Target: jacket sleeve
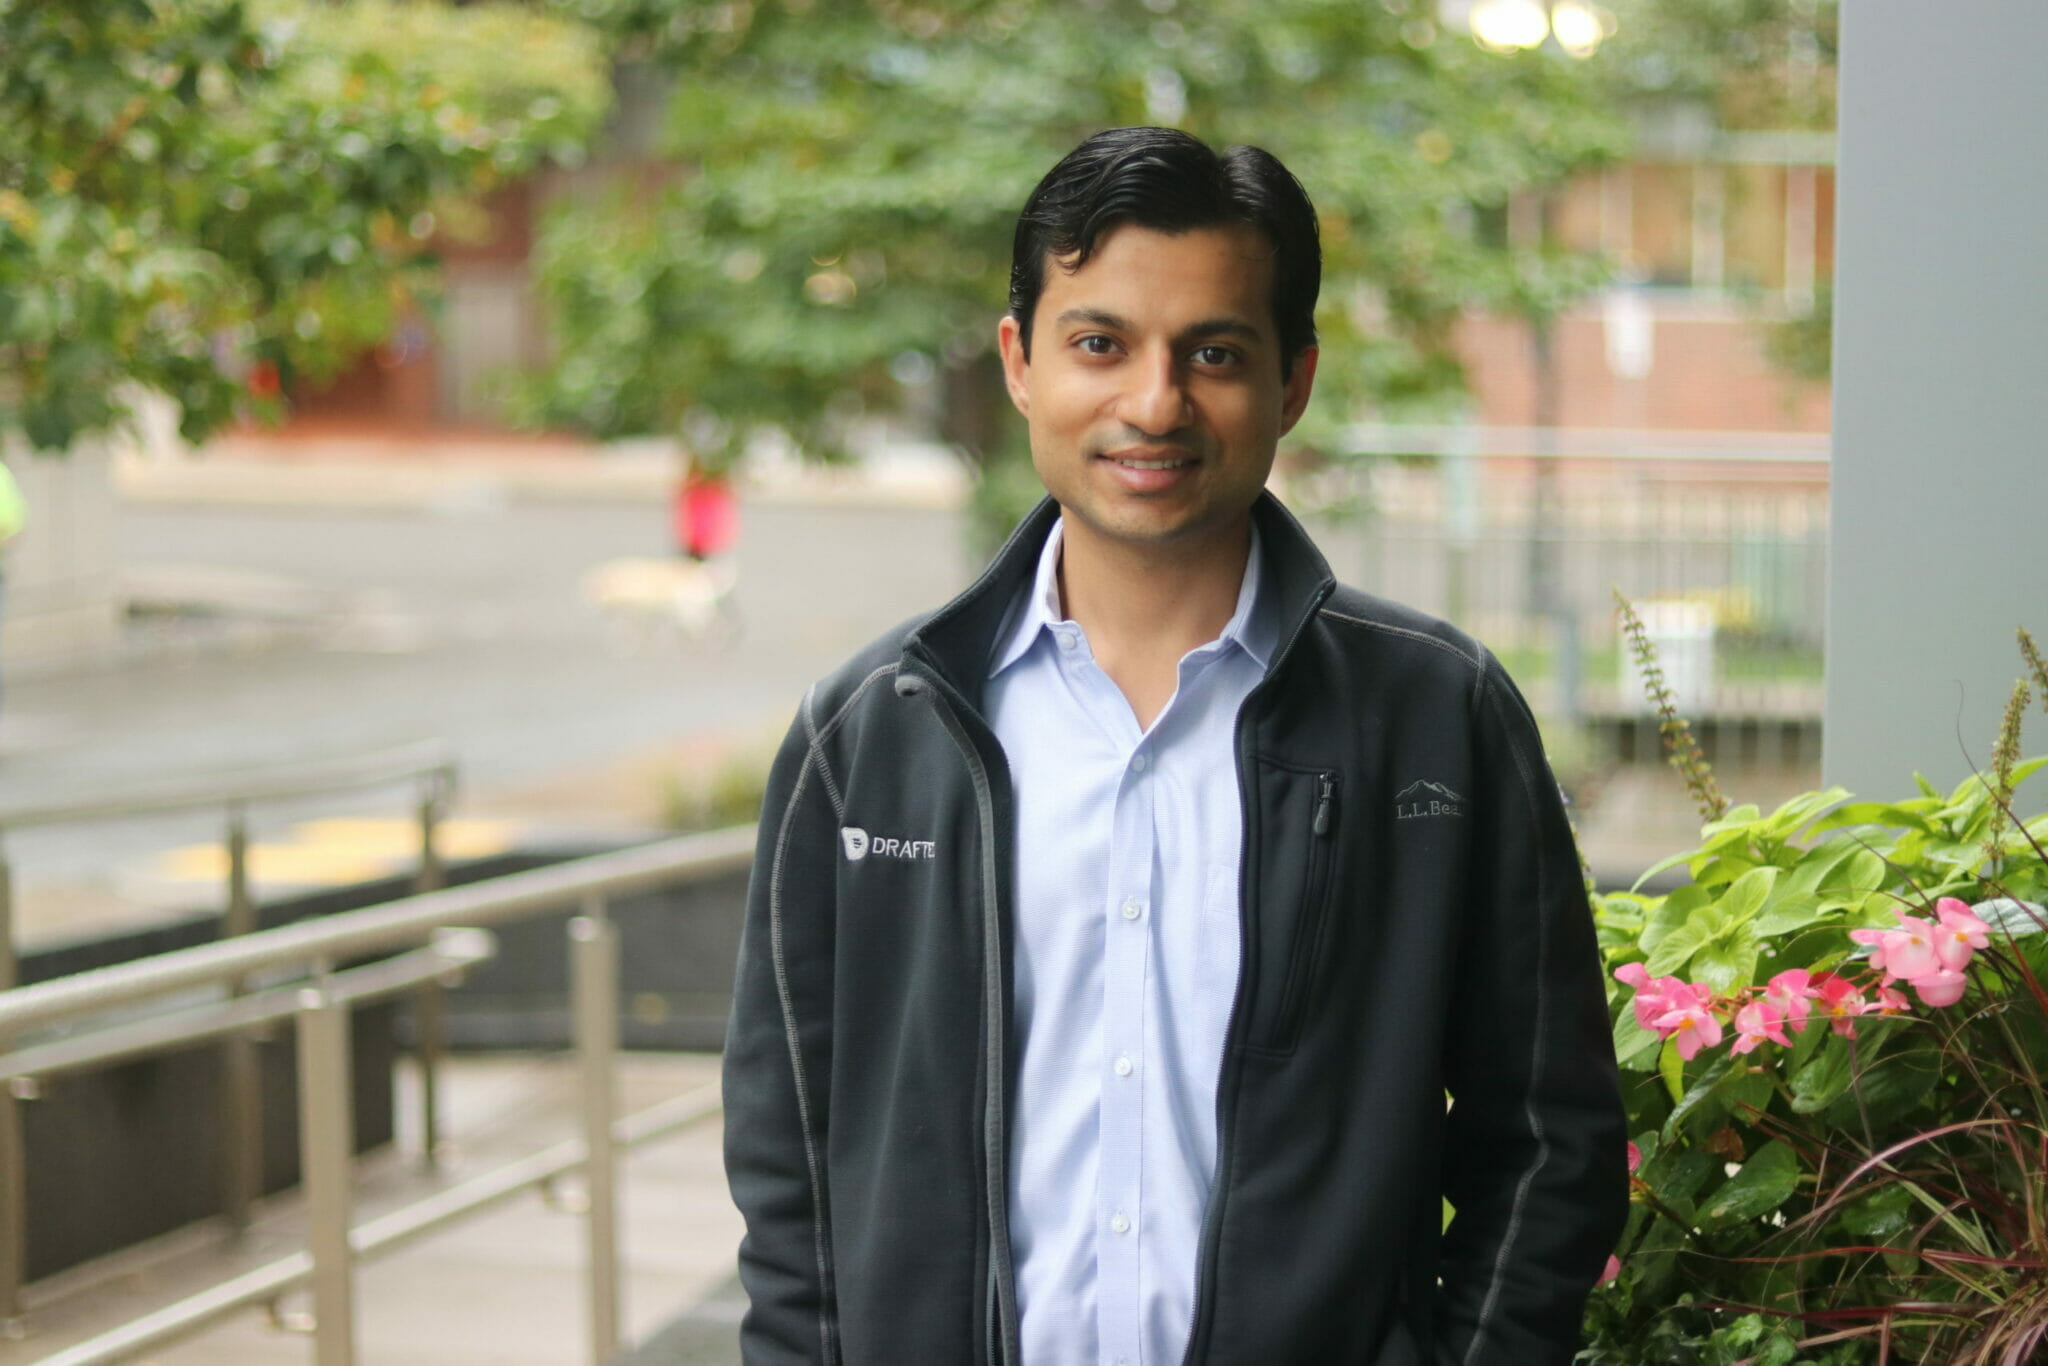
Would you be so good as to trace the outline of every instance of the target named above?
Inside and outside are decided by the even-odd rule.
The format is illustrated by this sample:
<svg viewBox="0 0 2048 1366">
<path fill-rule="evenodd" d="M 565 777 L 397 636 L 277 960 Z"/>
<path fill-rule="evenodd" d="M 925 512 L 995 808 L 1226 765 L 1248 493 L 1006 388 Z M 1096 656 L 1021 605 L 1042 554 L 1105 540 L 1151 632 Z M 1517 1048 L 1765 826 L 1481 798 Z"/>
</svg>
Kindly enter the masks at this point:
<svg viewBox="0 0 2048 1366">
<path fill-rule="evenodd" d="M 792 727 L 771 769 L 749 888 L 723 1063 L 724 1141 L 728 1186 L 747 1227 L 739 1252 L 740 1276 L 750 1303 L 739 1330 L 744 1366 L 823 1366 L 837 1360 L 828 1190 L 825 1157 L 829 1104 L 837 830 L 820 757 L 807 742 L 801 717 Z"/>
<path fill-rule="evenodd" d="M 1441 1243 L 1437 1366 L 1567 1366 L 1578 1348 L 1584 1301 L 1619 1237 L 1626 1214 L 1625 1124 L 1594 929 L 1574 841 L 1530 712 L 1496 661 L 1487 656 L 1474 700 L 1476 860 L 1469 916 L 1460 945 L 1445 1063 L 1449 1092 L 1443 1193 L 1456 1211 Z"/>
</svg>

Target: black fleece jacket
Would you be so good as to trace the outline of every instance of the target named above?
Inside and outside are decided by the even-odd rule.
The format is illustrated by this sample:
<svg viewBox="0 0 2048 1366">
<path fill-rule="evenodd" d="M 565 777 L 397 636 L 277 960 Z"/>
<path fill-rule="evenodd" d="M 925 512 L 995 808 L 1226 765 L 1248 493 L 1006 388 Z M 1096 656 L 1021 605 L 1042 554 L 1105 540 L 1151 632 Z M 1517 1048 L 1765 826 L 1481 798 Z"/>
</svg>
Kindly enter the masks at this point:
<svg viewBox="0 0 2048 1366">
<path fill-rule="evenodd" d="M 1582 1305 L 1625 1216 L 1624 1126 L 1591 918 L 1562 804 L 1525 703 L 1489 652 L 1447 624 L 1336 584 L 1300 526 L 1267 494 L 1256 508 L 1284 642 L 1239 715 L 1236 744 L 1243 810 L 1242 967 L 1217 1087 L 1219 1158 L 1202 1234 L 1188 1366 L 1563 1366 L 1574 1354 Z M 1048 501 L 1030 515 L 984 575 L 954 602 L 875 643 L 808 694 L 774 765 L 763 813 L 725 1056 L 726 1157 L 732 1193 L 748 1224 L 739 1263 L 751 1304 L 740 1333 L 747 1366 L 1020 1366 L 1005 1208 L 1014 820 L 1004 752 L 979 712 L 991 648 L 1058 509 Z M 1457 1210 L 1442 1230 L 1440 1196 Z"/>
</svg>

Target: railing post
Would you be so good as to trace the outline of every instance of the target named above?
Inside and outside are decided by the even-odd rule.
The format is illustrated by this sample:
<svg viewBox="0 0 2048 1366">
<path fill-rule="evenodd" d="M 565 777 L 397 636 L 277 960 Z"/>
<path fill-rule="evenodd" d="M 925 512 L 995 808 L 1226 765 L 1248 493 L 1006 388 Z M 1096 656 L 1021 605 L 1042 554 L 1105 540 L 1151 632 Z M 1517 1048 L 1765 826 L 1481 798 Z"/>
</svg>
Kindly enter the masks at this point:
<svg viewBox="0 0 2048 1366">
<path fill-rule="evenodd" d="M 617 1178 L 613 1124 L 616 1113 L 615 1058 L 618 1045 L 618 937 L 601 895 L 593 895 L 584 902 L 584 913 L 570 921 L 572 964 L 572 1006 L 581 1076 L 582 1124 L 586 1148 L 587 1228 L 591 1366 L 606 1366 L 619 1348 L 621 1310 L 618 1270 Z"/>
<path fill-rule="evenodd" d="M 350 1077 L 350 1010 L 322 983 L 301 992 L 297 1028 L 301 1177 L 305 1198 L 308 1249 L 313 1261 L 312 1288 L 316 1366 L 356 1366 L 353 1273 L 350 1239 L 353 1132 Z"/>
<path fill-rule="evenodd" d="M 21 1288 L 26 1276 L 26 1159 L 20 1104 L 10 1087 L 0 1083 L 0 1337 L 19 1336 L 22 1313 Z M 11 866 L 0 852 L 0 992 L 17 986 L 18 974 L 13 925 L 13 895 Z M 0 1051 L 5 1049 L 7 1038 L 0 1034 Z"/>
<path fill-rule="evenodd" d="M 222 1208 L 227 1224 L 239 1236 L 250 1226 L 252 1205 L 261 1191 L 263 1142 L 259 1060 L 256 1040 L 247 1033 L 236 1033 L 221 1043 L 222 1084 L 221 1101 L 222 1144 L 221 1157 Z M 258 916 L 250 889 L 246 808 L 234 802 L 228 808 L 225 837 L 228 869 L 222 938 L 247 935 L 258 929 Z M 246 994 L 247 982 L 237 978 L 226 985 L 230 997 Z"/>
<path fill-rule="evenodd" d="M 420 1086 L 422 1165 L 428 1171 L 438 1170 L 443 1142 L 440 1122 L 439 1073 L 446 1050 L 446 994 L 441 982 L 433 981 L 416 990 L 413 999 L 415 1054 Z M 445 871 L 438 843 L 438 829 L 451 783 L 447 773 L 438 770 L 424 779 L 418 810 L 420 833 L 420 864 L 414 887 L 421 894 L 441 889 L 445 882 Z"/>
</svg>

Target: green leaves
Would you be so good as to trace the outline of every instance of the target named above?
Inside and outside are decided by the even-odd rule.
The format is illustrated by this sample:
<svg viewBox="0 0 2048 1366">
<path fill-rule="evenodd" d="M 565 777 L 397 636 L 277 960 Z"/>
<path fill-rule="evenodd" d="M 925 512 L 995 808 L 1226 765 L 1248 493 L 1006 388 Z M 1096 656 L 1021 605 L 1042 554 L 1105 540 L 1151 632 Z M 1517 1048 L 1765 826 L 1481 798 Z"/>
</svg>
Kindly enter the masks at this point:
<svg viewBox="0 0 2048 1366">
<path fill-rule="evenodd" d="M 1170 123 L 1220 145 L 1249 142 L 1273 149 L 1308 186 L 1320 213 L 1325 254 L 1318 399 L 1295 441 L 1331 443 L 1363 402 L 1442 401 L 1460 386 L 1452 326 L 1471 308 L 1555 308 L 1598 283 L 1597 262 L 1516 249 L 1476 225 L 1497 221 L 1509 200 L 1618 154 L 1627 130 L 1603 64 L 1498 58 L 1413 12 L 1316 0 L 1161 8 L 1144 0 L 1100 0 L 1079 20 L 1056 5 L 948 5 L 707 6 L 676 0 L 573 0 L 645 42 L 636 80 L 666 90 L 658 151 L 680 169 L 666 193 L 569 205 L 543 229 L 541 281 L 561 366 L 526 386 L 525 415 L 614 435 L 684 431 L 703 455 L 731 453 L 758 427 L 777 427 L 815 455 L 841 448 L 859 416 L 936 399 L 943 439 L 981 460 L 1010 442 L 1002 392 L 987 360 L 1005 300 L 1014 215 L 1042 174 L 1089 131 L 1124 123 Z M 622 272 L 646 283 L 628 298 L 608 289 Z"/>
<path fill-rule="evenodd" d="M 609 102 L 607 65 L 590 30 L 517 7 L 432 3 L 193 0 L 180 4 L 0 5 L 0 240 L 0 423 L 18 423 L 36 446 L 56 449 L 125 415 L 118 395 L 132 382 L 159 389 L 179 405 L 181 430 L 195 440 L 243 409 L 263 406 L 273 383 L 250 387 L 251 374 L 329 373 L 390 333 L 399 309 L 428 296 L 434 277 L 417 222 L 447 221 L 450 205 L 550 159 L 576 155 Z"/>
<path fill-rule="evenodd" d="M 1675 914 L 1659 909 L 1650 922 L 1658 929 L 1646 965 L 1652 976 L 1695 976 L 1723 995 L 1753 981 L 1760 947 L 1757 928 L 1750 923 L 1767 902 L 1782 870 L 1767 867 L 1753 869 L 1736 878 L 1715 901 L 1707 902 L 1697 895 L 1679 902 L 1683 919 L 1672 925 Z M 1646 946 L 1653 936 L 1645 932 Z"/>
<path fill-rule="evenodd" d="M 1794 1150 L 1783 1142 L 1773 1141 L 1759 1149 L 1705 1201 L 1697 1212 L 1701 1228 L 1713 1231 L 1762 1216 L 1779 1208 L 1792 1195 L 1798 1184 L 1799 1162 Z"/>
<path fill-rule="evenodd" d="M 1852 1080 L 1851 1056 L 1845 1040 L 1838 1037 L 1824 1039 L 1818 1053 L 1791 1077 L 1792 1109 L 1799 1114 L 1812 1114 L 1824 1110 L 1847 1090 Z M 1819 1023 L 1809 1029 L 1823 1028 Z"/>
</svg>

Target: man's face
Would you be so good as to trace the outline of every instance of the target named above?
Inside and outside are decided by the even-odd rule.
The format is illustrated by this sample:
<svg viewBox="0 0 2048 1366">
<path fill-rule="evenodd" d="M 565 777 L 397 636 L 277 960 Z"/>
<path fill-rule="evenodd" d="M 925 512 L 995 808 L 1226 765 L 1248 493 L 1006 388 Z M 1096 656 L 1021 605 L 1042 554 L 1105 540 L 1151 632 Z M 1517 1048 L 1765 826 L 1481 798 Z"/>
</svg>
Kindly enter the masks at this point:
<svg viewBox="0 0 2048 1366">
<path fill-rule="evenodd" d="M 1244 225 L 1168 234 L 1126 224 L 1105 236 L 1079 271 L 1048 259 L 1045 284 L 1036 306 L 1030 359 L 1025 358 L 1016 319 L 1004 317 L 998 332 L 1009 392 L 1028 424 L 1036 473 L 1067 515 L 1068 532 L 1122 545 L 1185 552 L 1238 547 L 1250 507 L 1266 482 L 1278 439 L 1296 423 L 1309 397 L 1316 359 L 1313 348 L 1297 356 L 1285 381 L 1271 299 L 1273 264 L 1265 235 Z"/>
</svg>

